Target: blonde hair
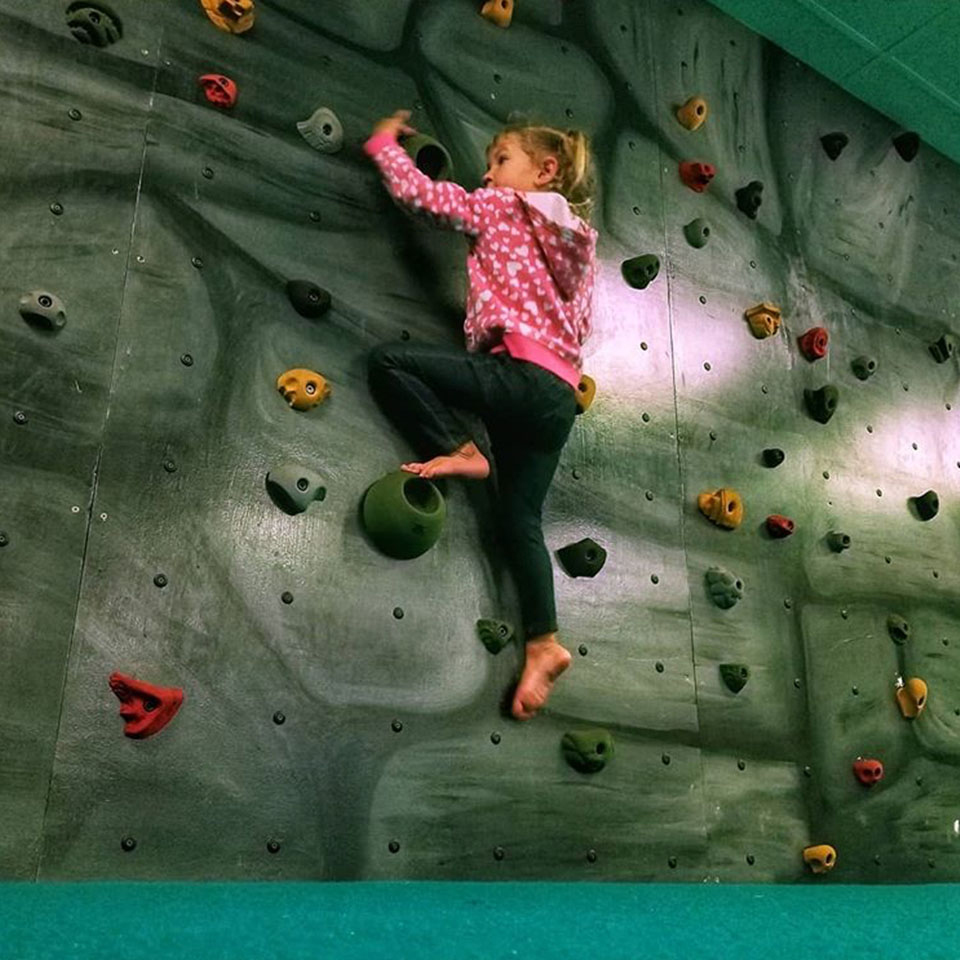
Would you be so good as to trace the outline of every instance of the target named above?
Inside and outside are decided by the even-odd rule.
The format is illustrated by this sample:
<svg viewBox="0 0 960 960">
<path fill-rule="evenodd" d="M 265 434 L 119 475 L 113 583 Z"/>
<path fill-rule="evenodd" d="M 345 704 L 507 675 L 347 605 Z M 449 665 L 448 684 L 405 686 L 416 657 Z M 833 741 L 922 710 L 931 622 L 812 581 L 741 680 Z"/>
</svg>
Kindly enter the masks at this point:
<svg viewBox="0 0 960 960">
<path fill-rule="evenodd" d="M 558 164 L 558 171 L 549 187 L 562 194 L 567 200 L 574 214 L 590 223 L 593 210 L 596 176 L 589 137 L 580 130 L 570 129 L 564 131 L 550 126 L 521 123 L 511 123 L 498 133 L 487 149 L 488 154 L 507 134 L 516 137 L 525 153 L 537 164 L 548 155 L 556 157 Z"/>
</svg>

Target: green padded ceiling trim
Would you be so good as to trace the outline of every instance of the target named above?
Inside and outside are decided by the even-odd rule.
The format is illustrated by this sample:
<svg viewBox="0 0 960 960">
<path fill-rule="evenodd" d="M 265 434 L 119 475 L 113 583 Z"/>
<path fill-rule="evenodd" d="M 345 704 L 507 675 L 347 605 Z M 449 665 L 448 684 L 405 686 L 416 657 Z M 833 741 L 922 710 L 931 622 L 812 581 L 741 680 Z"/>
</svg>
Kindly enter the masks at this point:
<svg viewBox="0 0 960 960">
<path fill-rule="evenodd" d="M 748 26 L 903 127 L 916 130 L 924 142 L 960 163 L 960 72 L 946 76 L 939 64 L 956 61 L 954 48 L 960 39 L 956 19 L 940 0 L 913 0 L 909 3 L 885 4 L 871 3 L 866 17 L 863 5 L 844 0 L 710 0 L 717 7 Z M 927 40 L 923 57 L 911 57 L 909 64 L 901 56 L 905 39 L 922 30 Z"/>
</svg>

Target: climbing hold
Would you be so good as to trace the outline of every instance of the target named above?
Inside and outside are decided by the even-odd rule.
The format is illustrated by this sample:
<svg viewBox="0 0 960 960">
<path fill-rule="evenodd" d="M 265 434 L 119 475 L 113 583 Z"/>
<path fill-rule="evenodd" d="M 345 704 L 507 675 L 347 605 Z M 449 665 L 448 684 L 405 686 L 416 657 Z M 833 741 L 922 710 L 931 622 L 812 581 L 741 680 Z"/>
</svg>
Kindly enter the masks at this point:
<svg viewBox="0 0 960 960">
<path fill-rule="evenodd" d="M 623 261 L 621 265 L 621 273 L 626 282 L 635 289 L 645 289 L 649 283 L 656 279 L 660 269 L 660 259 L 654 254 L 645 254 Z"/>
<path fill-rule="evenodd" d="M 512 19 L 514 4 L 514 0 L 486 0 L 481 9 L 480 14 L 497 25 L 504 28 L 509 27 Z"/>
<path fill-rule="evenodd" d="M 514 629 L 508 622 L 491 619 L 478 619 L 476 625 L 480 639 L 488 651 L 496 656 L 514 636 Z"/>
<path fill-rule="evenodd" d="M 831 419 L 836 409 L 839 398 L 839 390 L 834 386 L 829 384 L 817 390 L 804 389 L 804 396 L 808 410 L 813 419 L 825 424 Z"/>
<path fill-rule="evenodd" d="M 319 474 L 301 465 L 294 463 L 285 463 L 268 472 L 265 481 L 268 493 L 275 504 L 286 513 L 294 515 L 304 512 L 314 500 L 324 501 L 326 494 L 326 489 Z"/>
<path fill-rule="evenodd" d="M 688 130 L 695 131 L 704 123 L 708 115 L 708 106 L 705 99 L 696 96 L 691 98 L 677 110 L 676 115 L 679 122 Z"/>
<path fill-rule="evenodd" d="M 581 374 L 580 381 L 575 392 L 577 406 L 576 415 L 584 413 L 591 405 L 594 399 L 596 391 L 596 383 L 589 375 Z"/>
<path fill-rule="evenodd" d="M 806 359 L 813 361 L 824 357 L 827 351 L 828 341 L 828 331 L 823 327 L 813 327 L 798 338 L 799 346 Z"/>
<path fill-rule="evenodd" d="M 125 723 L 124 734 L 129 738 L 143 739 L 158 733 L 174 718 L 185 698 L 181 688 L 156 686 L 143 682 L 128 674 L 113 672 L 108 679 L 110 688 L 122 703 L 119 714 Z"/>
<path fill-rule="evenodd" d="M 757 213 L 759 208 L 762 203 L 762 196 L 763 184 L 759 181 L 753 181 L 744 187 L 738 189 L 735 193 L 737 205 L 738 209 L 751 219 L 756 219 Z"/>
<path fill-rule="evenodd" d="M 830 531 L 827 536 L 827 541 L 831 550 L 838 553 L 848 549 L 851 545 L 851 537 L 843 532 Z"/>
<path fill-rule="evenodd" d="M 331 393 L 331 389 L 324 377 L 315 371 L 303 368 L 293 368 L 283 373 L 277 378 L 276 387 L 291 407 L 298 410 L 305 410 L 310 409 L 328 398 Z"/>
<path fill-rule="evenodd" d="M 557 556 L 565 571 L 572 577 L 592 577 L 599 573 L 604 565 L 607 554 L 605 549 L 590 538 L 585 538 L 575 543 L 558 549 Z"/>
<path fill-rule="evenodd" d="M 740 692 L 746 684 L 749 678 L 749 668 L 744 664 L 721 663 L 719 666 L 721 677 L 728 688 L 735 694 Z"/>
<path fill-rule="evenodd" d="M 803 858 L 814 874 L 823 874 L 834 868 L 837 858 L 836 850 L 830 845 L 823 844 L 805 848 L 803 852 Z"/>
<path fill-rule="evenodd" d="M 911 162 L 917 154 L 921 140 L 916 132 L 904 132 L 893 138 L 893 145 L 902 159 L 907 162 Z"/>
<path fill-rule="evenodd" d="M 225 109 L 231 108 L 235 105 L 238 94 L 237 86 L 233 80 L 225 76 L 217 74 L 206 74 L 198 77 L 198 82 L 203 88 L 207 100 L 215 105 Z"/>
<path fill-rule="evenodd" d="M 743 595 L 743 581 L 732 573 L 720 567 L 712 567 L 706 571 L 706 581 L 711 598 L 716 605 L 723 609 L 733 608 Z"/>
<path fill-rule="evenodd" d="M 66 10 L 67 25 L 74 37 L 82 43 L 103 47 L 110 45 L 122 37 L 122 25 L 118 16 L 102 2 L 93 3 L 88 0 L 78 0 L 69 5 Z"/>
<path fill-rule="evenodd" d="M 821 143 L 825 151 L 830 159 L 835 161 L 840 155 L 849 142 L 848 136 L 842 132 L 834 132 L 821 137 Z"/>
<path fill-rule="evenodd" d="M 711 227 L 708 221 L 701 218 L 696 218 L 684 227 L 685 238 L 690 245 L 698 249 L 703 247 L 708 243 L 711 232 Z"/>
<path fill-rule="evenodd" d="M 451 180 L 453 173 L 453 164 L 448 152 L 444 146 L 429 135 L 420 133 L 406 136 L 401 139 L 400 144 L 414 162 L 417 168 L 431 179 L 436 181 Z"/>
<path fill-rule="evenodd" d="M 577 770 L 584 773 L 592 773 L 600 771 L 613 756 L 614 746 L 612 735 L 604 728 L 590 728 L 577 731 L 571 731 L 564 734 L 561 741 L 561 746 L 567 762 Z"/>
<path fill-rule="evenodd" d="M 220 29 L 226 32 L 238 34 L 246 32 L 254 25 L 255 17 L 254 0 L 201 0 L 202 6 L 209 19 Z"/>
<path fill-rule="evenodd" d="M 913 677 L 908 679 L 904 685 L 902 678 L 898 678 L 896 684 L 896 698 L 902 714 L 906 719 L 914 719 L 922 712 L 926 705 L 928 690 L 926 683 L 920 678 Z"/>
<path fill-rule="evenodd" d="M 898 614 L 890 614 L 887 619 L 887 628 L 892 640 L 899 645 L 903 645 L 910 638 L 910 628 L 909 624 L 903 617 Z"/>
<path fill-rule="evenodd" d="M 851 366 L 856 377 L 861 380 L 866 380 L 876 372 L 877 366 L 877 362 L 874 358 L 866 356 L 859 356 L 852 361 Z"/>
<path fill-rule="evenodd" d="M 921 495 L 909 498 L 921 520 L 927 521 L 935 517 L 939 510 L 939 498 L 937 493 L 931 489 Z"/>
<path fill-rule="evenodd" d="M 309 318 L 317 318 L 327 311 L 332 303 L 330 293 L 309 280 L 289 280 L 286 286 L 286 292 L 295 310 L 302 316 Z"/>
<path fill-rule="evenodd" d="M 698 506 L 701 512 L 711 521 L 724 528 L 733 529 L 739 527 L 743 519 L 744 509 L 740 496 L 735 490 L 728 488 L 721 488 L 712 493 L 704 491 L 698 495 Z"/>
<path fill-rule="evenodd" d="M 368 535 L 382 552 L 396 559 L 411 559 L 419 556 L 432 547 L 442 532 L 446 512 L 445 501 L 436 486 L 429 480 L 401 470 L 388 473 L 370 486 L 363 495 L 362 510 L 363 523 Z"/>
<path fill-rule="evenodd" d="M 853 763 L 853 770 L 860 782 L 867 786 L 872 786 L 882 778 L 884 773 L 883 764 L 878 760 L 859 757 Z"/>
<path fill-rule="evenodd" d="M 949 332 L 945 332 L 937 341 L 929 345 L 929 349 L 937 363 L 942 363 L 947 361 L 954 355 L 956 347 L 956 339 L 953 334 Z"/>
<path fill-rule="evenodd" d="M 309 145 L 318 151 L 331 154 L 339 151 L 343 144 L 343 130 L 341 122 L 335 113 L 329 107 L 318 107 L 307 120 L 296 122 L 297 129 Z"/>
<path fill-rule="evenodd" d="M 781 322 L 781 309 L 771 302 L 763 302 L 746 310 L 745 314 L 753 334 L 757 339 L 763 339 L 773 335 L 778 332 Z"/>
<path fill-rule="evenodd" d="M 65 307 L 60 298 L 53 294 L 45 291 L 32 291 L 21 296 L 19 303 L 19 312 L 24 319 L 32 325 L 54 330 L 58 330 L 63 327 L 66 321 Z"/>
<path fill-rule="evenodd" d="M 778 448 L 768 448 L 763 450 L 762 457 L 764 465 L 769 468 L 774 468 L 778 466 L 784 461 L 785 457 L 784 451 Z"/>
<path fill-rule="evenodd" d="M 712 164 L 692 161 L 681 161 L 679 165 L 680 177 L 688 187 L 696 192 L 703 192 L 715 175 L 715 168 Z"/>
<path fill-rule="evenodd" d="M 793 534 L 795 527 L 794 521 L 782 515 L 775 515 L 769 515 L 766 519 L 766 528 L 770 536 L 777 539 L 785 538 Z"/>
</svg>

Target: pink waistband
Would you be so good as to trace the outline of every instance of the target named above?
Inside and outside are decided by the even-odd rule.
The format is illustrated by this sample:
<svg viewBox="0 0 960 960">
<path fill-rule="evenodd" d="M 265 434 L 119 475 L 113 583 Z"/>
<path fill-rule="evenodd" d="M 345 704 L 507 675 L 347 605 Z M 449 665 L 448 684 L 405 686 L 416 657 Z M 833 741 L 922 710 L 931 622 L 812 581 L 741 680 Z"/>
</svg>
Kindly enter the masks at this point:
<svg viewBox="0 0 960 960">
<path fill-rule="evenodd" d="M 553 373 L 569 384 L 575 391 L 579 387 L 581 376 L 574 366 L 564 360 L 548 348 L 530 338 L 514 332 L 508 332 L 503 335 L 503 341 L 488 352 L 493 354 L 505 351 L 515 358 L 534 363 Z"/>
</svg>

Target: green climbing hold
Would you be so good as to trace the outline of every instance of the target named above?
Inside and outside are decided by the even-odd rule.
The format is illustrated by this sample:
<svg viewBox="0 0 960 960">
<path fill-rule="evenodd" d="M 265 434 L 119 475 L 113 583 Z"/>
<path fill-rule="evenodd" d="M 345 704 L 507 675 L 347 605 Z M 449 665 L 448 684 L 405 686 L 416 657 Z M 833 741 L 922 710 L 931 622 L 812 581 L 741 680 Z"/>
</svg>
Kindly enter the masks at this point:
<svg viewBox="0 0 960 960">
<path fill-rule="evenodd" d="M 592 773 L 600 771 L 613 756 L 614 746 L 612 735 L 604 728 L 590 728 L 582 730 L 567 732 L 562 737 L 561 746 L 567 762 L 577 770 L 584 773 Z"/>
<path fill-rule="evenodd" d="M 765 466 L 769 468 L 775 468 L 784 462 L 785 456 L 784 451 L 778 448 L 767 448 L 762 451 L 762 459 Z"/>
<path fill-rule="evenodd" d="M 929 350 L 937 363 L 942 363 L 947 361 L 954 355 L 956 348 L 956 339 L 953 334 L 949 332 L 945 332 L 937 341 L 929 345 Z"/>
<path fill-rule="evenodd" d="M 688 243 L 695 248 L 702 248 L 708 243 L 711 233 L 711 227 L 708 221 L 702 218 L 698 218 L 685 225 L 684 230 L 684 234 Z"/>
<path fill-rule="evenodd" d="M 725 663 L 719 665 L 720 674 L 726 686 L 735 694 L 740 692 L 746 684 L 749 678 L 749 670 L 746 665 Z"/>
<path fill-rule="evenodd" d="M 557 550 L 557 556 L 564 570 L 572 577 L 594 577 L 604 566 L 607 551 L 590 538 L 585 538 L 578 542 L 566 546 Z"/>
<path fill-rule="evenodd" d="M 364 495 L 362 507 L 363 523 L 368 534 L 378 548 L 389 556 L 398 559 L 411 559 L 419 556 L 432 547 L 441 534 L 445 519 L 445 501 L 437 488 L 431 481 L 405 471 L 398 470 L 384 476 L 369 487 Z"/>
<path fill-rule="evenodd" d="M 840 155 L 849 142 L 848 136 L 842 132 L 835 132 L 824 135 L 820 139 L 824 150 L 830 159 L 835 161 Z"/>
<path fill-rule="evenodd" d="M 830 531 L 827 536 L 827 541 L 831 550 L 839 553 L 849 548 L 851 544 L 851 537 L 847 534 L 835 531 Z"/>
<path fill-rule="evenodd" d="M 654 254 L 645 254 L 624 261 L 621 265 L 621 273 L 626 282 L 635 289 L 645 289 L 658 275 L 660 268 L 660 259 Z"/>
<path fill-rule="evenodd" d="M 401 138 L 400 144 L 414 162 L 419 170 L 434 181 L 451 180 L 453 176 L 453 166 L 452 161 L 445 147 L 432 137 L 422 133 Z"/>
<path fill-rule="evenodd" d="M 910 627 L 908 622 L 901 616 L 897 614 L 891 614 L 887 619 L 887 625 L 888 631 L 895 644 L 902 645 L 909 639 L 910 633 Z"/>
<path fill-rule="evenodd" d="M 893 138 L 893 145 L 902 159 L 907 162 L 911 162 L 915 157 L 919 149 L 920 141 L 919 135 L 916 132 L 906 131 Z"/>
<path fill-rule="evenodd" d="M 706 579 L 709 593 L 712 600 L 717 606 L 723 609 L 730 609 L 743 597 L 743 580 L 730 572 L 720 567 L 712 567 L 706 571 Z"/>
<path fill-rule="evenodd" d="M 876 372 L 877 366 L 877 362 L 874 358 L 867 356 L 859 356 L 852 361 L 851 366 L 856 377 L 861 380 L 866 380 Z"/>
<path fill-rule="evenodd" d="M 939 508 L 939 498 L 937 492 L 931 489 L 919 496 L 909 498 L 915 509 L 920 519 L 926 521 L 932 519 L 938 514 Z"/>
<path fill-rule="evenodd" d="M 324 501 L 326 494 L 326 488 L 319 474 L 298 464 L 286 463 L 268 472 L 265 483 L 272 500 L 285 512 L 292 515 L 304 512 L 314 500 Z"/>
<path fill-rule="evenodd" d="M 508 622 L 491 619 L 478 619 L 476 625 L 480 639 L 489 652 L 496 655 L 510 642 L 514 635 L 513 627 Z"/>
<path fill-rule="evenodd" d="M 832 417 L 838 404 L 839 392 L 835 386 L 828 384 L 816 391 L 808 389 L 804 390 L 805 401 L 810 415 L 820 423 L 827 423 Z"/>
</svg>

